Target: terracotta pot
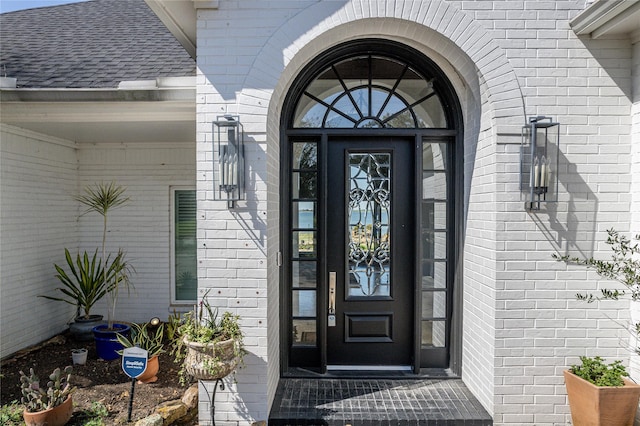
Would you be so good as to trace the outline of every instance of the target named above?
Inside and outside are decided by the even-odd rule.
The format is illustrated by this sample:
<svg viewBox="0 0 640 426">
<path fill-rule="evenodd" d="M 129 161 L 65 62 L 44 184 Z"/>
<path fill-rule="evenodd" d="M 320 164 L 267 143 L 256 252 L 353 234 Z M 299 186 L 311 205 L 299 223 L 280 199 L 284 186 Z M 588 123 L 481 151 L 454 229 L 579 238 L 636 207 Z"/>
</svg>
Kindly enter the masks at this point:
<svg viewBox="0 0 640 426">
<path fill-rule="evenodd" d="M 640 386 L 626 379 L 624 387 L 599 387 L 573 374 L 568 370 L 564 370 L 564 376 L 571 412 L 573 424 L 578 426 L 633 426 L 640 396 Z"/>
<path fill-rule="evenodd" d="M 185 369 L 188 374 L 199 380 L 216 380 L 227 376 L 236 368 L 239 362 L 239 358 L 235 356 L 235 348 L 238 343 L 234 339 L 218 342 L 205 344 L 196 342 L 192 342 L 184 338 L 183 341 L 187 348 L 187 353 L 184 362 Z M 218 361 L 214 361 L 214 357 L 218 357 Z"/>
<path fill-rule="evenodd" d="M 138 383 L 152 383 L 157 381 L 157 374 L 159 370 L 159 361 L 157 355 L 147 360 L 147 365 L 145 370 L 141 375 L 137 377 Z"/>
<path fill-rule="evenodd" d="M 25 410 L 23 413 L 23 418 L 25 422 L 26 426 L 63 426 L 71 419 L 73 408 L 72 398 L 71 395 L 61 404 L 53 408 L 42 411 L 30 413 Z"/>
</svg>

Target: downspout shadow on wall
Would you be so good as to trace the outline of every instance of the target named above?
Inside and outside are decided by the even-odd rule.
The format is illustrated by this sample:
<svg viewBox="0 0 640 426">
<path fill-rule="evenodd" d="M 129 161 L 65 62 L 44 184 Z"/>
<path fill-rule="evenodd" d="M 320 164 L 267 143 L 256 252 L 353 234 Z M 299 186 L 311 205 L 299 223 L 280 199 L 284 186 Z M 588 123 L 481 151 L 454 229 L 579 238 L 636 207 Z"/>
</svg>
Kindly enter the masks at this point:
<svg viewBox="0 0 640 426">
<path fill-rule="evenodd" d="M 567 255 L 571 257 L 588 258 L 593 256 L 595 244 L 595 235 L 597 231 L 597 217 L 599 201 L 596 195 L 580 175 L 575 164 L 570 162 L 560 150 L 559 154 L 560 170 L 565 172 L 558 174 L 559 183 L 567 194 L 566 209 L 562 208 L 565 201 L 561 196 L 557 202 L 546 202 L 546 210 L 535 211 L 530 214 L 537 226 L 543 233 L 559 255 L 563 256 Z M 545 213 L 549 216 L 547 222 L 541 215 Z"/>
</svg>

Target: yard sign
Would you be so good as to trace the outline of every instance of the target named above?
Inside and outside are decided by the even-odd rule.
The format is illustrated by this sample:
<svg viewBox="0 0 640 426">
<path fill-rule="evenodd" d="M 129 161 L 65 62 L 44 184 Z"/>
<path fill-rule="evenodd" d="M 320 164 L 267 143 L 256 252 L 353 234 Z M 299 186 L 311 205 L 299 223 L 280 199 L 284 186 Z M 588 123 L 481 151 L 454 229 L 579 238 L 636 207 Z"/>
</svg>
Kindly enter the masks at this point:
<svg viewBox="0 0 640 426">
<path fill-rule="evenodd" d="M 145 372 L 147 365 L 148 353 L 146 350 L 136 347 L 124 348 L 122 359 L 122 368 L 125 374 L 132 378 L 136 378 Z"/>
</svg>

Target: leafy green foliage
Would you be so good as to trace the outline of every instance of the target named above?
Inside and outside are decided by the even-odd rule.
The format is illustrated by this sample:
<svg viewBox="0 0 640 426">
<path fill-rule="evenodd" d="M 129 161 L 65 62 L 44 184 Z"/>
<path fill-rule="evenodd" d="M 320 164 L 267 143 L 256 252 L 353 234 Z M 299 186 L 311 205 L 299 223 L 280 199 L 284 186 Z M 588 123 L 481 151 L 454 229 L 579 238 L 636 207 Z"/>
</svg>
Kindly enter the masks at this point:
<svg viewBox="0 0 640 426">
<path fill-rule="evenodd" d="M 584 259 L 554 254 L 552 255 L 556 260 L 571 264 L 583 265 L 596 271 L 597 275 L 619 282 L 625 287 L 621 290 L 617 289 L 602 288 L 598 297 L 591 293 L 581 294 L 576 294 L 576 299 L 590 303 L 601 300 L 617 300 L 628 295 L 632 301 L 640 301 L 640 235 L 636 235 L 633 243 L 629 238 L 610 228 L 606 242 L 612 250 L 611 260 L 599 260 L 594 258 Z M 635 323 L 633 327 L 636 337 L 640 337 L 640 323 Z M 640 347 L 635 347 L 635 352 L 640 355 Z"/>
<path fill-rule="evenodd" d="M 68 365 L 63 371 L 57 367 L 49 377 L 46 387 L 41 387 L 38 376 L 35 374 L 33 368 L 30 369 L 30 374 L 28 377 L 24 372 L 20 371 L 20 376 L 22 395 L 22 402 L 28 412 L 37 412 L 52 408 L 61 405 L 75 389 L 69 382 L 71 377 L 72 367 Z"/>
<path fill-rule="evenodd" d="M 580 358 L 582 365 L 575 365 L 571 366 L 570 371 L 580 377 L 598 386 L 611 387 L 615 387 L 624 386 L 623 377 L 629 377 L 626 369 L 619 360 L 613 362 L 609 364 L 605 364 L 602 358 L 597 356 L 593 358 L 582 356 Z"/>
<path fill-rule="evenodd" d="M 234 356 L 241 360 L 246 352 L 243 343 L 243 335 L 239 323 L 240 317 L 229 312 L 224 312 L 220 318 L 217 309 L 210 305 L 207 299 L 208 290 L 198 305 L 194 306 L 194 310 L 186 313 L 182 322 L 175 332 L 172 352 L 175 356 L 176 362 L 183 362 L 188 349 L 184 340 L 206 344 L 220 342 L 231 339 L 235 339 Z M 222 360 L 216 355 L 206 362 L 205 367 L 214 375 Z M 187 374 L 183 366 L 180 371 L 180 381 L 184 384 L 187 380 Z"/>
<path fill-rule="evenodd" d="M 141 325 L 135 324 L 132 324 L 131 339 L 117 332 L 117 338 L 120 344 L 122 344 L 124 348 L 134 347 L 138 347 L 142 349 L 147 350 L 149 359 L 150 358 L 165 352 L 163 346 L 164 328 L 163 324 L 159 325 L 154 333 L 150 333 L 148 329 L 149 324 L 147 322 Z M 123 354 L 123 350 L 116 351 L 121 355 Z"/>
<path fill-rule="evenodd" d="M 0 425 L 9 426 L 16 426 L 24 424 L 22 414 L 24 407 L 16 402 L 18 401 L 14 401 L 9 404 L 1 405 L 0 408 Z"/>
<path fill-rule="evenodd" d="M 581 300 L 592 302 L 596 300 L 607 299 L 617 300 L 628 291 L 633 301 L 640 300 L 640 235 L 636 235 L 634 240 L 638 242 L 632 243 L 629 238 L 612 229 L 607 230 L 608 236 L 606 242 L 610 247 L 613 253 L 611 260 L 599 260 L 594 258 L 584 259 L 566 256 L 552 255 L 556 260 L 574 264 L 583 265 L 595 270 L 600 276 L 620 282 L 625 286 L 626 290 L 608 289 L 602 289 L 599 298 L 590 294 L 580 294 L 576 296 Z"/>
<path fill-rule="evenodd" d="M 79 413 L 74 416 L 74 424 L 81 424 L 84 426 L 105 426 L 105 419 L 109 416 L 109 412 L 105 405 L 98 401 L 94 401 L 88 409 L 84 409 Z"/>
<path fill-rule="evenodd" d="M 167 323 L 167 337 L 169 341 L 173 342 L 178 334 L 178 330 L 182 322 L 180 314 L 174 309 L 172 314 L 169 315 Z"/>
</svg>

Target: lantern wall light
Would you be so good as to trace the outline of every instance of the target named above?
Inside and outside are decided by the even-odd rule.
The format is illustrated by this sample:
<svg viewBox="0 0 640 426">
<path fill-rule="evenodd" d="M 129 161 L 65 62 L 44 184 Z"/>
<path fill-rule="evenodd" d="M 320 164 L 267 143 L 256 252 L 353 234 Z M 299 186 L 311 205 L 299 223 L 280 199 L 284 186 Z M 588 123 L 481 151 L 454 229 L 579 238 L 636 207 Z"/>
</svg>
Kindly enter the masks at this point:
<svg viewBox="0 0 640 426">
<path fill-rule="evenodd" d="M 245 196 L 244 167 L 244 135 L 243 128 L 238 116 L 225 115 L 217 117 L 213 124 L 213 143 L 214 199 L 227 201 L 228 208 L 235 208 L 235 201 L 243 200 Z"/>
<path fill-rule="evenodd" d="M 525 201 L 525 211 L 540 210 L 541 202 L 557 202 L 558 188 L 559 150 L 559 122 L 554 122 L 551 117 L 537 116 L 530 117 L 527 124 L 522 127 L 521 158 L 520 183 L 522 197 Z"/>
</svg>

